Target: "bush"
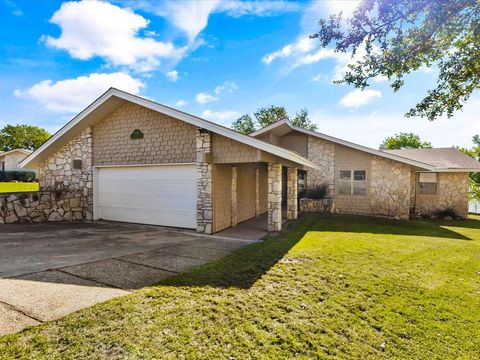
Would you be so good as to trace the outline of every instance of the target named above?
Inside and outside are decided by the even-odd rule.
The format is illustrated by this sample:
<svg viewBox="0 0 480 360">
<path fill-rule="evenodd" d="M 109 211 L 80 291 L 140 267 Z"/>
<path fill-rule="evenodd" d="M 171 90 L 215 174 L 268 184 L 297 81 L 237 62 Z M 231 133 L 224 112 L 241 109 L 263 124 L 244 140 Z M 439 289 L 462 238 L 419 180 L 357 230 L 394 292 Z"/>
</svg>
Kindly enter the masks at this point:
<svg viewBox="0 0 480 360">
<path fill-rule="evenodd" d="M 36 176 L 35 172 L 31 171 L 0 171 L 0 182 L 12 182 L 16 181 L 21 182 L 31 182 L 35 181 L 36 177 Z"/>
<path fill-rule="evenodd" d="M 450 218 L 454 219 L 458 218 L 458 217 L 454 209 L 452 208 L 446 208 L 444 209 L 440 209 L 433 212 L 433 215 L 438 218 L 444 219 L 446 218 Z"/>
<path fill-rule="evenodd" d="M 322 185 L 318 185 L 310 189 L 308 189 L 303 192 L 302 193 L 302 197 L 312 199 L 323 199 L 327 198 L 328 192 L 328 186 L 324 184 Z"/>
</svg>

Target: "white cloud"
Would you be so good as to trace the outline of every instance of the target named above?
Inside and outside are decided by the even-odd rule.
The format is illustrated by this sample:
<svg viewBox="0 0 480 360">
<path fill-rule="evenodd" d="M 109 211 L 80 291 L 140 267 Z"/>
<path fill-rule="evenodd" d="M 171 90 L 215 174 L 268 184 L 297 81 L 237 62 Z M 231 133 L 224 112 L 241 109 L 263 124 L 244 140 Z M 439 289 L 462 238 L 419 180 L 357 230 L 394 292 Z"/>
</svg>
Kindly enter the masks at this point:
<svg viewBox="0 0 480 360">
<path fill-rule="evenodd" d="M 216 95 L 222 94 L 220 93 L 225 92 L 232 93 L 238 89 L 238 87 L 235 82 L 231 81 L 226 81 L 222 84 L 217 86 L 214 91 Z"/>
<path fill-rule="evenodd" d="M 77 2 L 65 2 L 53 15 L 49 22 L 59 25 L 61 29 L 60 37 L 45 36 L 41 38 L 50 46 L 67 51 L 73 58 L 88 60 L 95 56 L 103 57 L 111 64 L 128 66 L 138 71 L 150 71 L 159 66 L 160 58 L 169 58 L 180 57 L 186 49 L 178 49 L 170 42 L 160 42 L 150 37 L 139 37 L 138 32 L 148 26 L 148 20 L 129 9 L 116 6 L 109 3 L 96 0 Z"/>
<path fill-rule="evenodd" d="M 205 110 L 202 114 L 202 117 L 206 118 L 209 120 L 217 121 L 222 122 L 230 122 L 236 119 L 241 115 L 239 112 L 230 110 L 221 111 L 217 111 L 217 112 L 209 110 Z"/>
<path fill-rule="evenodd" d="M 179 79 L 178 72 L 179 71 L 173 70 L 166 73 L 166 76 L 170 81 L 175 82 Z"/>
<path fill-rule="evenodd" d="M 206 1 L 185 0 L 181 1 L 167 1 L 163 2 L 155 1 L 142 1 L 126 2 L 130 5 L 166 18 L 169 21 L 176 27 L 185 33 L 190 42 L 193 42 L 201 31 L 207 26 L 209 17 L 212 13 L 225 13 L 230 16 L 235 17 L 239 17 L 247 15 L 262 16 L 271 16 L 283 12 L 295 11 L 299 9 L 299 5 L 288 1 L 246 1 L 234 0 L 226 1 L 212 0 Z"/>
<path fill-rule="evenodd" d="M 339 105 L 350 108 L 357 108 L 361 106 L 365 105 L 372 101 L 373 99 L 381 97 L 381 92 L 377 90 L 364 90 L 356 89 L 346 94 L 339 102 Z"/>
<path fill-rule="evenodd" d="M 216 97 L 207 93 L 201 92 L 195 96 L 195 100 L 200 104 L 205 104 L 209 102 L 211 102 L 218 101 L 218 97 Z"/>
<path fill-rule="evenodd" d="M 263 57 L 261 61 L 268 65 L 275 60 L 281 58 L 285 58 L 297 55 L 306 53 L 315 48 L 317 40 L 306 37 L 301 37 L 297 42 L 286 45 L 281 49 L 268 54 Z"/>
<path fill-rule="evenodd" d="M 188 104 L 188 102 L 182 99 L 178 100 L 175 104 L 175 106 L 180 107 L 184 106 Z"/>
<path fill-rule="evenodd" d="M 49 110 L 57 112 L 77 112 L 81 110 L 93 101 L 112 86 L 130 93 L 138 94 L 145 85 L 140 81 L 123 72 L 117 72 L 115 73 L 93 73 L 87 76 L 83 76 L 73 79 L 68 79 L 55 82 L 51 80 L 44 80 L 25 90 L 15 90 L 13 95 L 23 98 L 30 98 L 36 100 Z"/>
</svg>

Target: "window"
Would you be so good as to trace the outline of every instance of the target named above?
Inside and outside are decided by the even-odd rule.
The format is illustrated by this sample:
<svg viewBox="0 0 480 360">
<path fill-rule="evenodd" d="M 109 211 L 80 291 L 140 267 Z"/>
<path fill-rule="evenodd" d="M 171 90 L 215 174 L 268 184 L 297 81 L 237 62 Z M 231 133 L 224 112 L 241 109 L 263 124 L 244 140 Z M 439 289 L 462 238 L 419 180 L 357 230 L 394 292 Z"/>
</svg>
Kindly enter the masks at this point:
<svg viewBox="0 0 480 360">
<path fill-rule="evenodd" d="M 365 196 L 367 191 L 366 180 L 366 170 L 341 170 L 339 180 L 339 195 L 352 195 Z"/>
<path fill-rule="evenodd" d="M 431 195 L 435 195 L 437 191 L 437 173 L 419 173 L 418 181 L 419 187 L 419 193 L 422 194 Z"/>
<path fill-rule="evenodd" d="M 1 161 L 1 170 L 4 171 L 5 171 L 5 161 Z"/>
</svg>

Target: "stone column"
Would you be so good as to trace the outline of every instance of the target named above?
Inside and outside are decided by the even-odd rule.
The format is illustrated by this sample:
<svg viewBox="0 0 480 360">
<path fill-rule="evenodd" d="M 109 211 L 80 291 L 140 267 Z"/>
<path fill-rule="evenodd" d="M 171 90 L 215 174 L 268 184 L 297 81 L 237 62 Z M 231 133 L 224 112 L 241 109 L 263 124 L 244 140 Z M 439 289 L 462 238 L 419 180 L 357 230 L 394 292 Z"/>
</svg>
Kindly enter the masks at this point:
<svg viewBox="0 0 480 360">
<path fill-rule="evenodd" d="M 207 156 L 211 151 L 211 140 L 210 133 L 204 129 L 198 129 L 196 137 L 196 147 L 197 185 L 197 232 L 209 234 L 213 233 L 213 199 L 212 176 L 212 165 L 207 162 Z"/>
<path fill-rule="evenodd" d="M 297 168 L 292 168 L 288 167 L 287 170 L 287 219 L 296 219 L 298 214 L 297 187 Z"/>
<path fill-rule="evenodd" d="M 233 166 L 231 169 L 231 226 L 235 226 L 238 224 L 237 209 L 237 167 Z"/>
<path fill-rule="evenodd" d="M 269 163 L 268 166 L 268 231 L 280 231 L 282 226 L 282 164 Z"/>
</svg>

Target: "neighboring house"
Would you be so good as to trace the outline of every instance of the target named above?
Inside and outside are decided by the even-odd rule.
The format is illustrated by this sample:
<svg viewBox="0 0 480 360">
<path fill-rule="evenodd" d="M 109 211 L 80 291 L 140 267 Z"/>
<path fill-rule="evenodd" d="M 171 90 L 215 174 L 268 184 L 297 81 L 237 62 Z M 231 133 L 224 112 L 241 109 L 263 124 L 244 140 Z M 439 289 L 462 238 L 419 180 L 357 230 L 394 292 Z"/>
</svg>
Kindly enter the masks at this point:
<svg viewBox="0 0 480 360">
<path fill-rule="evenodd" d="M 78 115 L 37 150 L 22 161 L 21 166 L 39 168 L 39 183 L 42 191 L 51 191 L 60 201 L 50 206 L 63 208 L 48 215 L 50 220 L 99 219 L 192 228 L 205 233 L 216 232 L 266 212 L 269 231 L 281 230 L 283 211 L 288 219 L 295 219 L 297 214 L 298 173 L 308 186 L 327 183 L 337 209 L 342 212 L 380 215 L 406 219 L 414 206 L 430 212 L 445 205 L 455 206 L 463 217 L 466 212 L 467 172 L 480 168 L 480 164 L 471 162 L 471 168 L 464 167 L 444 168 L 405 156 L 371 149 L 317 133 L 294 127 L 286 121 L 276 123 L 249 136 L 194 116 L 112 88 Z"/>
<path fill-rule="evenodd" d="M 25 170 L 29 169 L 22 169 L 19 164 L 25 157 L 29 155 L 33 151 L 22 149 L 15 149 L 8 151 L 4 152 L 0 152 L 0 171 L 6 171 Z"/>
</svg>

